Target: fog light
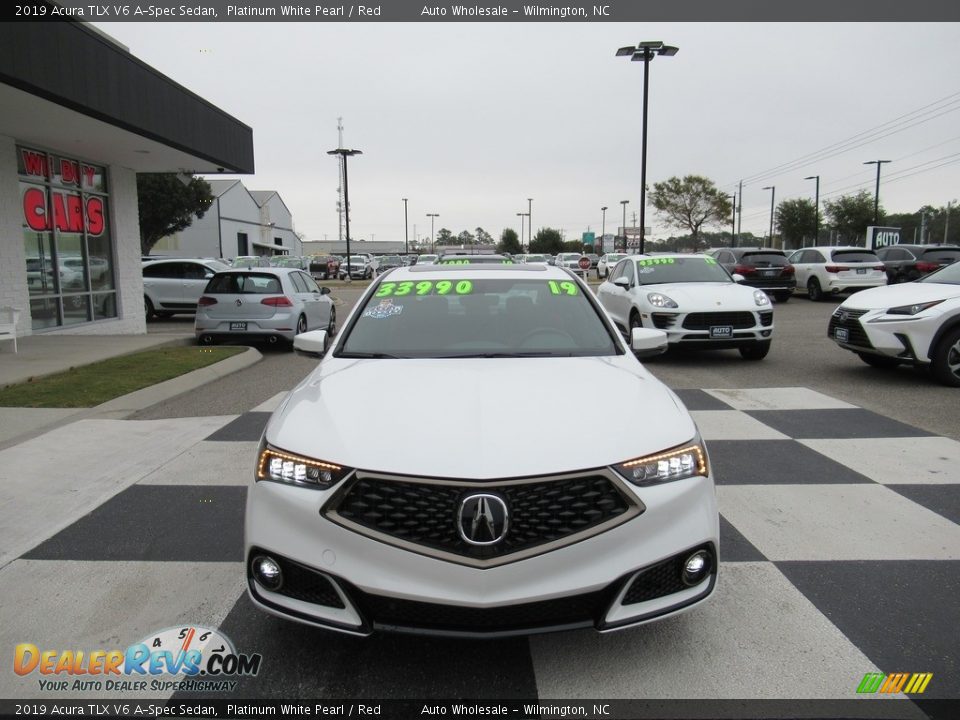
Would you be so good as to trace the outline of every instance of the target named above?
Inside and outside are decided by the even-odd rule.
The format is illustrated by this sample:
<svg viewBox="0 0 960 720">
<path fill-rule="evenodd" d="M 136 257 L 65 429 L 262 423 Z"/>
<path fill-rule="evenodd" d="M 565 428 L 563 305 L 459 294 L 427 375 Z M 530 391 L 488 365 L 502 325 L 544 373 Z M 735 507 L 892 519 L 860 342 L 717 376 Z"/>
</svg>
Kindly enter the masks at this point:
<svg viewBox="0 0 960 720">
<path fill-rule="evenodd" d="M 283 580 L 281 568 L 277 562 L 271 558 L 266 556 L 256 556 L 252 562 L 252 567 L 254 576 L 258 583 L 267 589 L 273 591 L 277 591 L 282 586 Z"/>
<path fill-rule="evenodd" d="M 682 580 L 686 586 L 694 586 L 701 582 L 706 575 L 708 575 L 711 569 L 711 554 L 705 550 L 698 550 L 688 557 L 684 562 L 682 574 Z"/>
</svg>

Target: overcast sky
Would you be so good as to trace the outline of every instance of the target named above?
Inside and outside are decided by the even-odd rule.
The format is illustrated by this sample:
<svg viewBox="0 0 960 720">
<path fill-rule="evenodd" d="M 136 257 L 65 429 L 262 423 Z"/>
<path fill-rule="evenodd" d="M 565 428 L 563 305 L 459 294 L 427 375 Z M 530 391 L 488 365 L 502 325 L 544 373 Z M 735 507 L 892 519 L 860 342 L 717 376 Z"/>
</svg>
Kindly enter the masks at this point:
<svg viewBox="0 0 960 720">
<path fill-rule="evenodd" d="M 613 56 L 618 47 L 658 39 L 681 48 L 676 56 L 656 58 L 650 67 L 648 185 L 674 175 L 703 174 L 731 193 L 744 178 L 742 229 L 761 234 L 768 228 L 771 192 L 760 188 L 775 185 L 776 200 L 814 196 L 814 183 L 805 176 L 821 175 L 821 200 L 874 187 L 875 169 L 863 161 L 885 159 L 879 197 L 887 212 L 913 212 L 923 204 L 944 205 L 960 195 L 960 24 L 738 24 L 434 23 L 330 24 L 314 23 L 108 23 L 99 26 L 141 59 L 253 128 L 257 174 L 241 177 L 250 190 L 277 190 L 292 212 L 296 229 L 310 240 L 337 239 L 337 166 L 325 151 L 338 147 L 337 117 L 344 118 L 344 145 L 364 152 L 349 161 L 352 239 L 404 240 L 403 196 L 409 198 L 410 237 L 430 235 L 430 212 L 440 213 L 435 225 L 456 232 L 481 226 L 497 238 L 505 227 L 517 229 L 531 197 L 533 228 L 557 227 L 571 240 L 589 229 L 599 233 L 605 204 L 607 233 L 622 223 L 621 200 L 629 199 L 628 218 L 639 209 L 643 65 Z M 656 238 L 673 232 L 648 207 L 647 220 Z M 842 143 L 880 126 L 887 129 L 853 143 Z"/>
</svg>

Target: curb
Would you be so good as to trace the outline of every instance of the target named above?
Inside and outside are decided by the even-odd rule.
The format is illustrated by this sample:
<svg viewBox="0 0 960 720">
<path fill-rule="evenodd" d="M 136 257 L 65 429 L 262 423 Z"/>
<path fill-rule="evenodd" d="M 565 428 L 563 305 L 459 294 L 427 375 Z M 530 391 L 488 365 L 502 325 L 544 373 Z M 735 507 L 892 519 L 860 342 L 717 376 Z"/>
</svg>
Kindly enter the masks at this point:
<svg viewBox="0 0 960 720">
<path fill-rule="evenodd" d="M 256 364 L 262 359 L 262 354 L 253 347 L 248 347 L 244 352 L 211 365 L 113 399 L 92 408 L 82 408 L 49 424 L 34 428 L 27 432 L 4 441 L 0 441 L 0 450 L 6 449 L 39 436 L 49 431 L 80 420 L 89 419 L 124 419 L 143 409 L 193 390 L 206 384 Z M 173 341 L 171 345 L 182 344 Z"/>
</svg>

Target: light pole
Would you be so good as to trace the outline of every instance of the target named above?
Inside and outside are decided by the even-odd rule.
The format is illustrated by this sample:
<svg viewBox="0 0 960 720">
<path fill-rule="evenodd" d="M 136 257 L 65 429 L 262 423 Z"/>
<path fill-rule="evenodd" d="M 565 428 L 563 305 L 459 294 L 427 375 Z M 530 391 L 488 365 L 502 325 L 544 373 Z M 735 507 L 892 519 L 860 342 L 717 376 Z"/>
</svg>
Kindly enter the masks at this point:
<svg viewBox="0 0 960 720">
<path fill-rule="evenodd" d="M 527 215 L 528 225 L 528 246 L 532 239 L 532 198 L 528 198 L 528 211 Z"/>
<path fill-rule="evenodd" d="M 809 176 L 804 179 L 808 180 L 813 179 L 816 181 L 815 190 L 815 236 L 813 245 L 815 246 L 818 244 L 819 236 L 819 193 L 820 175 L 815 176 Z"/>
<path fill-rule="evenodd" d="M 409 255 L 409 236 L 408 229 L 409 231 L 408 218 L 408 198 L 402 198 L 404 204 L 405 226 L 405 255 Z"/>
<path fill-rule="evenodd" d="M 731 247 L 735 247 L 735 231 L 736 209 L 736 193 L 731 195 L 727 196 L 733 200 L 731 222 Z"/>
<path fill-rule="evenodd" d="M 767 186 L 762 189 L 767 190 L 771 190 L 771 207 L 770 218 L 769 243 L 769 247 L 773 246 L 772 240 L 773 234 L 774 208 L 775 186 Z"/>
<path fill-rule="evenodd" d="M 339 148 L 327 152 L 328 155 L 338 155 L 342 158 L 343 170 L 343 180 L 344 202 L 347 263 L 346 280 L 352 280 L 350 268 L 350 237 L 349 214 L 348 180 L 347 165 L 347 157 L 362 154 L 361 150 Z"/>
<path fill-rule="evenodd" d="M 427 213 L 426 215 L 431 218 L 431 253 L 436 254 L 435 246 L 434 225 L 434 219 L 439 216 L 439 214 L 433 213 Z"/>
<path fill-rule="evenodd" d="M 888 160 L 878 160 L 874 161 L 867 161 L 862 164 L 867 165 L 873 164 L 877 165 L 875 195 L 874 218 L 874 225 L 877 225 L 879 221 L 878 211 L 879 207 L 879 189 L 881 168 L 882 164 L 892 162 Z"/>
<path fill-rule="evenodd" d="M 649 66 L 650 61 L 657 55 L 666 56 L 674 56 L 678 51 L 678 47 L 665 45 L 662 41 L 646 41 L 638 43 L 636 48 L 631 46 L 619 48 L 616 53 L 617 56 L 630 56 L 632 61 L 642 61 L 644 65 L 644 75 L 642 119 L 641 180 L 640 241 L 639 252 L 643 255 L 645 248 L 645 203 L 646 181 L 647 133 Z"/>
<path fill-rule="evenodd" d="M 601 208 L 602 212 L 602 227 L 600 249 L 602 254 L 604 249 L 603 245 L 605 238 L 605 216 L 607 208 L 609 207 L 605 206 Z"/>
<path fill-rule="evenodd" d="M 526 214 L 519 212 L 515 214 L 520 218 L 520 231 L 521 229 L 520 238 L 520 243 L 521 251 L 525 250 L 524 249 L 523 236 L 523 231 L 524 222 L 523 218 Z"/>
<path fill-rule="evenodd" d="M 623 248 L 625 255 L 627 252 L 626 221 L 626 206 L 629 202 L 629 200 L 622 200 L 620 202 L 623 208 L 623 234 L 624 246 Z M 616 242 L 614 248 L 616 251 Z"/>
</svg>

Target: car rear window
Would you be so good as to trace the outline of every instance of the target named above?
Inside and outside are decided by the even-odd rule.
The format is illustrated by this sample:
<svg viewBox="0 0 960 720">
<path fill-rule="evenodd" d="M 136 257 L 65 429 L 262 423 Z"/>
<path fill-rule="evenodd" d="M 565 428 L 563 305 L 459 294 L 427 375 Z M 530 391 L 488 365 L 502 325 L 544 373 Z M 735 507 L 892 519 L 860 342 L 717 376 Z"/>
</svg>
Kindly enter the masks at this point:
<svg viewBox="0 0 960 720">
<path fill-rule="evenodd" d="M 787 257 L 780 253 L 745 253 L 742 257 L 740 263 L 748 265 L 753 265 L 759 267 L 785 267 L 788 263 Z"/>
<path fill-rule="evenodd" d="M 210 280 L 205 290 L 206 294 L 278 294 L 283 292 L 280 280 L 277 276 L 265 273 L 223 273 L 215 276 Z"/>
<path fill-rule="evenodd" d="M 854 250 L 836 250 L 832 252 L 832 260 L 842 262 L 868 262 L 879 263 L 880 261 L 876 254 L 870 251 Z"/>
<path fill-rule="evenodd" d="M 923 252 L 922 259 L 926 261 L 931 261 L 940 262 L 945 261 L 952 262 L 960 259 L 960 249 L 930 249 Z"/>
</svg>

